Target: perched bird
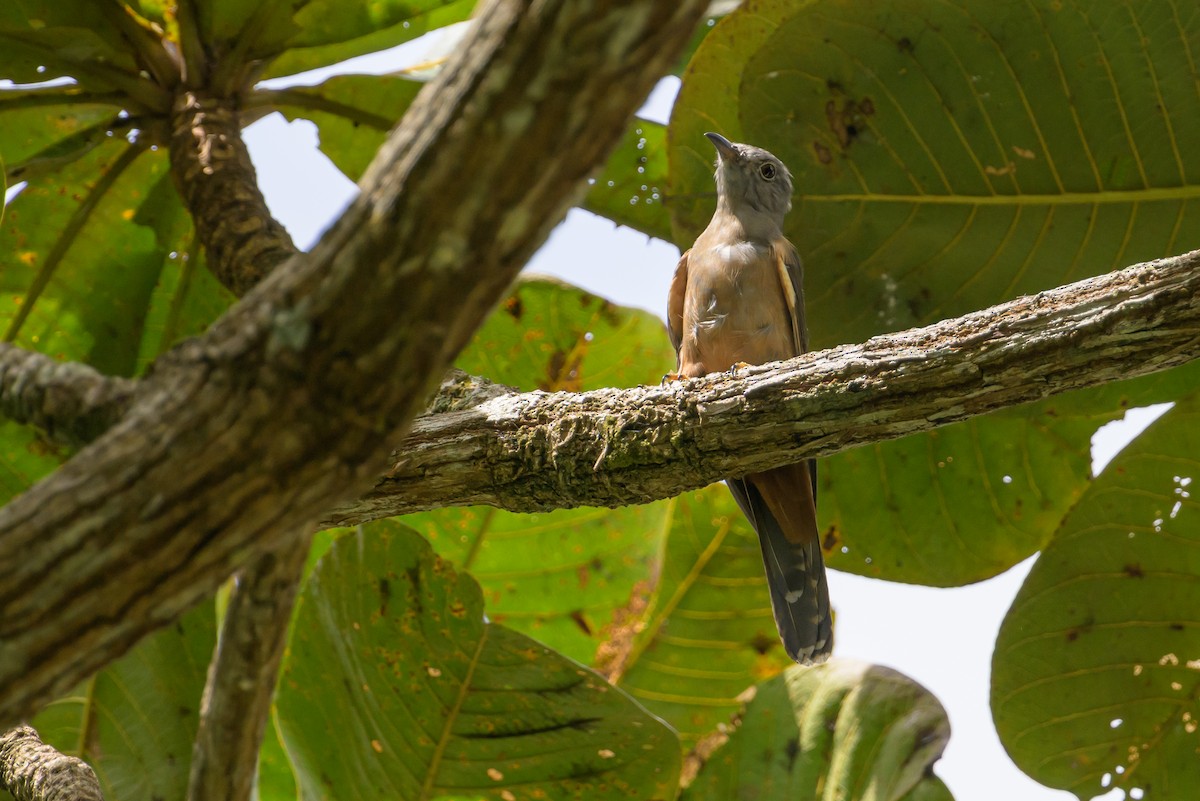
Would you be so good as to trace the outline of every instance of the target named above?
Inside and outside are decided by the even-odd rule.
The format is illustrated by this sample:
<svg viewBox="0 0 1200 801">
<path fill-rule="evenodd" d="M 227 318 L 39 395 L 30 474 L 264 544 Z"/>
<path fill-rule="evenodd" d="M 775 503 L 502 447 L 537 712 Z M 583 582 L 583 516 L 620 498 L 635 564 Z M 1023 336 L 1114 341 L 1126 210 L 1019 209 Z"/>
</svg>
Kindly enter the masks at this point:
<svg viewBox="0 0 1200 801">
<path fill-rule="evenodd" d="M 790 358 L 807 351 L 801 258 L 782 232 L 783 219 L 791 207 L 792 175 L 777 157 L 758 147 L 733 143 L 717 133 L 706 133 L 717 150 L 716 174 L 717 207 L 710 224 L 678 262 L 668 296 L 668 329 L 678 357 L 677 375 L 692 378 L 747 363 L 757 364 Z M 759 536 L 776 624 L 788 655 L 800 663 L 824 661 L 832 647 L 832 620 L 816 515 L 816 467 L 812 460 L 726 481 L 733 496 Z"/>
</svg>

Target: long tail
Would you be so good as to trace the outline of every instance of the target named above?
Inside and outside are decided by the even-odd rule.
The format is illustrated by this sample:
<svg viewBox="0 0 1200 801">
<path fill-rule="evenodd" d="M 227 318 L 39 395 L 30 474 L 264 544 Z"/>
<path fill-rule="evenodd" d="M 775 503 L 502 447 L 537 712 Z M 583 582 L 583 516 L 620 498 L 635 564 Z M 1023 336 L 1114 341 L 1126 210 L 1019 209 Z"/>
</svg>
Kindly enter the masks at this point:
<svg viewBox="0 0 1200 801">
<path fill-rule="evenodd" d="M 785 648 L 791 658 L 802 664 L 825 661 L 832 649 L 832 623 L 828 590 L 816 519 L 815 494 L 815 465 L 811 461 L 736 479 L 728 479 L 727 483 L 736 501 L 759 536 L 777 628 Z"/>
</svg>

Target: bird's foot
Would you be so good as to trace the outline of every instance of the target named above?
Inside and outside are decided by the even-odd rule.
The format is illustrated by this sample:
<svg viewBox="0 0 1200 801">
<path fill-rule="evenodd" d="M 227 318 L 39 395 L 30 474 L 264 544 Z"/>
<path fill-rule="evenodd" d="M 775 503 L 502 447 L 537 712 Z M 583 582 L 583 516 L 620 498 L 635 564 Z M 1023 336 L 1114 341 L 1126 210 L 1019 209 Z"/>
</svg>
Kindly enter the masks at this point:
<svg viewBox="0 0 1200 801">
<path fill-rule="evenodd" d="M 660 382 L 660 386 L 665 386 L 668 384 L 684 380 L 684 376 L 680 373 L 675 371 L 664 374 Z"/>
<path fill-rule="evenodd" d="M 746 362 L 740 362 L 735 363 L 731 365 L 727 372 L 730 375 L 736 375 L 739 370 L 745 368 L 752 366 L 752 365 Z"/>
</svg>

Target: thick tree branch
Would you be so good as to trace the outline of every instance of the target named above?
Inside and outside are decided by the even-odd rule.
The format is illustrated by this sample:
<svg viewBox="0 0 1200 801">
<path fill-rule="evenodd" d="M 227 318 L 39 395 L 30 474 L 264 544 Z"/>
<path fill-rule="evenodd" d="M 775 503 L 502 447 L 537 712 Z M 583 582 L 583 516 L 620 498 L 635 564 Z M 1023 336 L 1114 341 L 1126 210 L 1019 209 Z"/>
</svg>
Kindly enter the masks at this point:
<svg viewBox="0 0 1200 801">
<path fill-rule="evenodd" d="M 1089 279 L 928 326 L 814 353 L 770 367 L 756 367 L 667 386 L 587 392 L 507 394 L 465 411 L 421 417 L 393 456 L 393 467 L 368 496 L 325 515 L 322 525 L 342 525 L 448 505 L 484 504 L 525 512 L 583 505 L 614 506 L 666 498 L 720 479 L 913 433 L 1064 392 L 1163 370 L 1200 357 L 1200 250 Z"/>
<path fill-rule="evenodd" d="M 280 266 L 207 334 L 159 360 L 122 422 L 0 512 L 0 724 L 15 722 L 121 653 L 149 631 L 174 619 L 230 574 L 334 506 L 362 493 L 385 467 L 386 445 L 396 443 L 457 351 L 618 140 L 630 113 L 673 62 L 704 8 L 702 0 L 627 0 L 620 2 L 493 0 L 482 12 L 461 56 L 422 92 L 363 180 L 363 193 L 315 250 Z"/>
<path fill-rule="evenodd" d="M 67 756 L 42 742 L 34 729 L 28 726 L 19 726 L 0 734 L 0 789 L 7 790 L 16 801 L 104 801 L 97 778 L 91 767 L 78 758 Z"/>
<path fill-rule="evenodd" d="M 41 429 L 53 440 L 67 445 L 79 446 L 91 441 L 115 424 L 130 404 L 135 386 L 134 381 L 105 376 L 90 367 L 76 363 L 63 363 L 48 356 L 5 343 L 0 343 L 0 415 L 20 423 L 32 425 Z"/>
</svg>

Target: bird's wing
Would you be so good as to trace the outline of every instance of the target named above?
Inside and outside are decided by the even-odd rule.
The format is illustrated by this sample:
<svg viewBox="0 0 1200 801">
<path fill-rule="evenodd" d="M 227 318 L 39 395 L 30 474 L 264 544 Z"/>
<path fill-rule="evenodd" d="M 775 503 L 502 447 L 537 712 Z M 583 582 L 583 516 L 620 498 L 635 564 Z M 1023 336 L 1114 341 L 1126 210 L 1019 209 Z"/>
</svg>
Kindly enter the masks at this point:
<svg viewBox="0 0 1200 801">
<path fill-rule="evenodd" d="M 772 244 L 772 254 L 777 268 L 783 296 L 792 322 L 793 343 L 796 349 L 796 355 L 807 352 L 808 346 L 803 287 L 803 267 L 802 260 L 795 248 L 787 239 L 781 237 Z"/>
<path fill-rule="evenodd" d="M 808 339 L 803 287 L 803 265 L 802 260 L 795 248 L 787 239 L 781 237 L 772 246 L 772 252 L 776 264 L 782 291 L 792 324 L 793 341 L 797 355 L 808 351 Z M 815 460 L 808 460 L 807 465 L 812 488 L 814 503 L 817 495 L 817 468 Z"/>
<path fill-rule="evenodd" d="M 689 250 L 683 253 L 678 263 L 669 289 L 668 298 L 667 323 L 669 336 L 677 355 L 679 354 L 682 342 L 684 305 L 688 280 L 688 270 Z"/>
</svg>

